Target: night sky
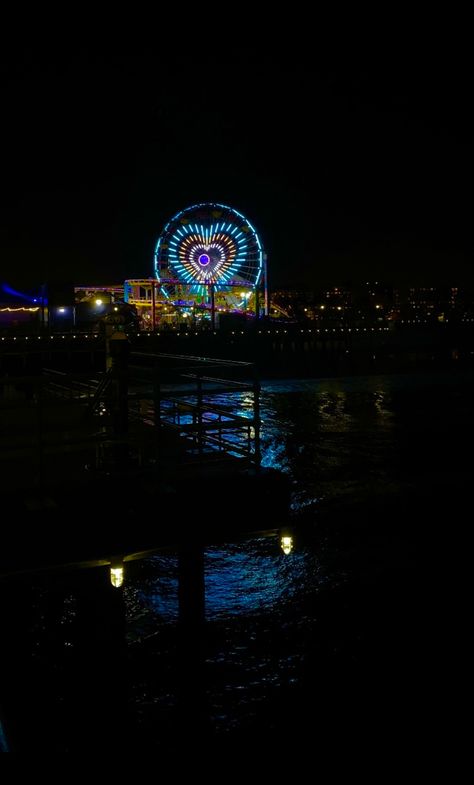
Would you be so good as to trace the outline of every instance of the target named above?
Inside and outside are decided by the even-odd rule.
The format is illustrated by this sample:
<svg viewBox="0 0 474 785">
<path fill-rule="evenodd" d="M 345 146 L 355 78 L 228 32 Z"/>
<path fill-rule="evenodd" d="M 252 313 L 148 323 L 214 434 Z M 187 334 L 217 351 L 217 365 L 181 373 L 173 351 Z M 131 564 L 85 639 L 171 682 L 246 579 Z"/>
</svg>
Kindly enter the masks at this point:
<svg viewBox="0 0 474 785">
<path fill-rule="evenodd" d="M 85 41 L 44 46 L 23 44 L 2 50 L 2 208 L 0 218 L 1 279 L 15 286 L 30 286 L 49 280 L 70 280 L 77 284 L 122 282 L 127 277 L 151 276 L 154 246 L 164 224 L 176 211 L 199 201 L 221 201 L 243 212 L 259 231 L 268 254 L 270 285 L 294 284 L 314 287 L 373 279 L 401 284 L 464 284 L 472 282 L 472 185 L 471 66 L 466 45 L 391 46 L 389 51 L 338 47 L 315 53 L 306 45 L 288 50 L 280 41 L 247 43 L 243 34 L 240 48 L 203 46 L 198 53 L 162 44 L 163 36 L 153 45 L 124 46 Z"/>
</svg>

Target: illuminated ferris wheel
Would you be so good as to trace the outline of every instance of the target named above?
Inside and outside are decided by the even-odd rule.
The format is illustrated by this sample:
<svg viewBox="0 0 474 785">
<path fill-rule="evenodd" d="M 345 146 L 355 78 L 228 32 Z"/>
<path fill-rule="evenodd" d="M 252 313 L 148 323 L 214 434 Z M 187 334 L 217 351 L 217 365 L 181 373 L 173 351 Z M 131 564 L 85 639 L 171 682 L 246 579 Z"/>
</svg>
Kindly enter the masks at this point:
<svg viewBox="0 0 474 785">
<path fill-rule="evenodd" d="M 264 254 L 258 234 L 248 220 L 234 208 L 216 203 L 202 203 L 187 208 L 177 213 L 166 225 L 158 241 L 155 252 L 155 273 L 162 293 L 167 299 L 176 300 L 187 295 L 204 301 L 210 298 L 210 292 L 226 292 L 229 298 L 233 298 L 232 291 L 242 289 L 256 292 L 264 280 Z"/>
</svg>

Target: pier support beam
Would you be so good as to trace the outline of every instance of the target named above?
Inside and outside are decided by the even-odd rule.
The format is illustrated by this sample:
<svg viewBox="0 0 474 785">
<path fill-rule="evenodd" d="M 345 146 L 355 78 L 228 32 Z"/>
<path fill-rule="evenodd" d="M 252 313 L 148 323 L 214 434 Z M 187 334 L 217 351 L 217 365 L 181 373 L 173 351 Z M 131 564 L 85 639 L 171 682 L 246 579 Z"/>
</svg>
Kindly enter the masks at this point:
<svg viewBox="0 0 474 785">
<path fill-rule="evenodd" d="M 180 708 L 180 721 L 184 732 L 192 733 L 202 726 L 205 714 L 204 691 L 204 638 L 205 604 L 204 553 L 203 545 L 194 540 L 180 543 L 178 554 L 179 594 L 179 643 L 178 684 Z"/>
</svg>

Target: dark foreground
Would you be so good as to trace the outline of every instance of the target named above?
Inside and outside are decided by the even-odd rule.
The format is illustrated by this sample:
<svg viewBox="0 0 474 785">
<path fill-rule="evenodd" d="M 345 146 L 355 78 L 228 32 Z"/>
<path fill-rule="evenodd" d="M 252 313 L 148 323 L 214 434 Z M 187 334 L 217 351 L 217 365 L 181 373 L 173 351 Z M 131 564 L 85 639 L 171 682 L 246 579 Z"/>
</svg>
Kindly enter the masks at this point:
<svg viewBox="0 0 474 785">
<path fill-rule="evenodd" d="M 428 737 L 432 751 L 452 729 L 455 702 L 462 693 L 462 591 L 457 588 L 471 501 L 471 463 L 467 449 L 472 441 L 472 379 L 463 376 L 453 380 L 428 379 L 414 385 L 410 377 L 396 384 L 382 378 L 372 390 L 341 390 L 334 381 L 303 392 L 271 393 L 262 413 L 267 422 L 267 454 L 278 454 L 268 424 L 274 416 L 276 441 L 288 460 L 295 498 L 303 502 L 292 515 L 295 552 L 283 557 L 275 534 L 281 523 L 274 508 L 262 527 L 263 513 L 254 514 L 253 500 L 236 487 L 216 506 L 208 505 L 212 490 L 204 482 L 194 501 L 215 520 L 242 505 L 249 531 L 267 529 L 256 541 L 234 537 L 221 548 L 232 548 L 233 595 L 223 579 L 216 587 L 218 561 L 206 547 L 207 614 L 203 623 L 199 594 L 200 568 L 198 538 L 191 538 L 176 567 L 187 612 L 178 620 L 167 592 L 176 589 L 167 555 L 130 563 L 125 592 L 111 588 L 106 567 L 20 576 L 3 582 L 1 595 L 2 655 L 0 710 L 11 751 L 22 754 L 34 752 L 159 751 L 165 754 L 203 739 L 212 750 L 253 751 L 278 757 L 302 746 L 319 755 L 329 739 L 343 750 L 347 741 L 357 741 L 369 756 L 383 743 L 399 756 Z M 86 527 L 86 513 L 97 500 L 71 500 L 66 527 Z M 106 525 L 115 529 L 124 497 L 132 498 L 138 489 L 130 485 L 112 506 Z M 267 592 L 257 593 L 271 565 L 276 576 Z M 165 511 L 170 526 L 180 518 L 179 503 Z M 305 504 L 322 485 L 328 493 L 313 504 Z M 244 575 L 238 566 L 242 553 L 252 569 Z M 119 524 L 132 530 L 137 521 L 121 519 Z M 380 394 L 389 415 L 380 416 Z M 9 526 L 20 526 L 10 508 Z M 276 598 L 271 592 L 278 581 L 283 588 Z M 45 514 L 41 525 L 47 528 L 52 519 Z M 232 596 L 241 604 L 231 613 Z M 224 602 L 215 603 L 219 589 Z"/>
<path fill-rule="evenodd" d="M 347 509 L 295 530 L 296 544 L 320 550 L 322 561 L 345 576 L 286 605 L 276 624 L 270 612 L 237 617 L 232 623 L 213 620 L 202 627 L 197 619 L 187 619 L 127 645 L 122 591 L 109 587 L 107 570 L 101 569 L 10 582 L 2 598 L 2 711 L 13 752 L 67 752 L 115 749 L 165 750 L 202 737 L 214 745 L 237 750 L 241 744 L 259 749 L 264 740 L 287 744 L 317 737 L 366 734 L 371 738 L 395 734 L 402 744 L 420 731 L 447 726 L 446 710 L 457 676 L 457 598 L 453 596 L 451 559 L 456 549 L 445 535 L 459 533 L 467 499 L 459 488 L 441 489 L 432 486 L 425 495 Z M 248 656 L 260 663 L 299 654 L 297 671 L 283 683 L 261 682 L 247 692 L 247 706 L 239 705 L 238 684 L 229 703 L 229 683 L 241 678 L 231 656 L 215 656 L 240 642 L 248 649 Z M 218 703 L 226 714 L 226 722 L 219 721 Z"/>
</svg>

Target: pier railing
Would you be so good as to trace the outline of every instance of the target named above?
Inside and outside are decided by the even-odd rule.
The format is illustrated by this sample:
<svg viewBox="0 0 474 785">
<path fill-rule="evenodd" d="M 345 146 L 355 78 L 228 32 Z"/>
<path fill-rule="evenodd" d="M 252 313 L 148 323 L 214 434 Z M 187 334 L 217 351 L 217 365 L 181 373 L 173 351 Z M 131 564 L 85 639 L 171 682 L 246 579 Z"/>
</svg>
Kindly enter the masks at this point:
<svg viewBox="0 0 474 785">
<path fill-rule="evenodd" d="M 160 429 L 173 429 L 184 441 L 187 460 L 238 458 L 249 465 L 260 466 L 260 387 L 255 367 L 252 363 L 191 356 L 156 353 L 133 352 L 130 357 L 130 414 Z"/>
<path fill-rule="evenodd" d="M 260 467 L 260 389 L 254 366 L 249 363 L 177 355 L 137 353 L 129 355 L 110 370 L 101 374 L 71 374 L 51 368 L 33 376 L 0 376 L 0 464 L 3 468 L 3 479 L 11 488 L 60 484 L 66 471 L 80 481 L 84 468 L 113 470 L 133 465 L 158 464 L 172 471 L 176 464 L 206 464 L 234 461 L 236 467 Z"/>
</svg>

